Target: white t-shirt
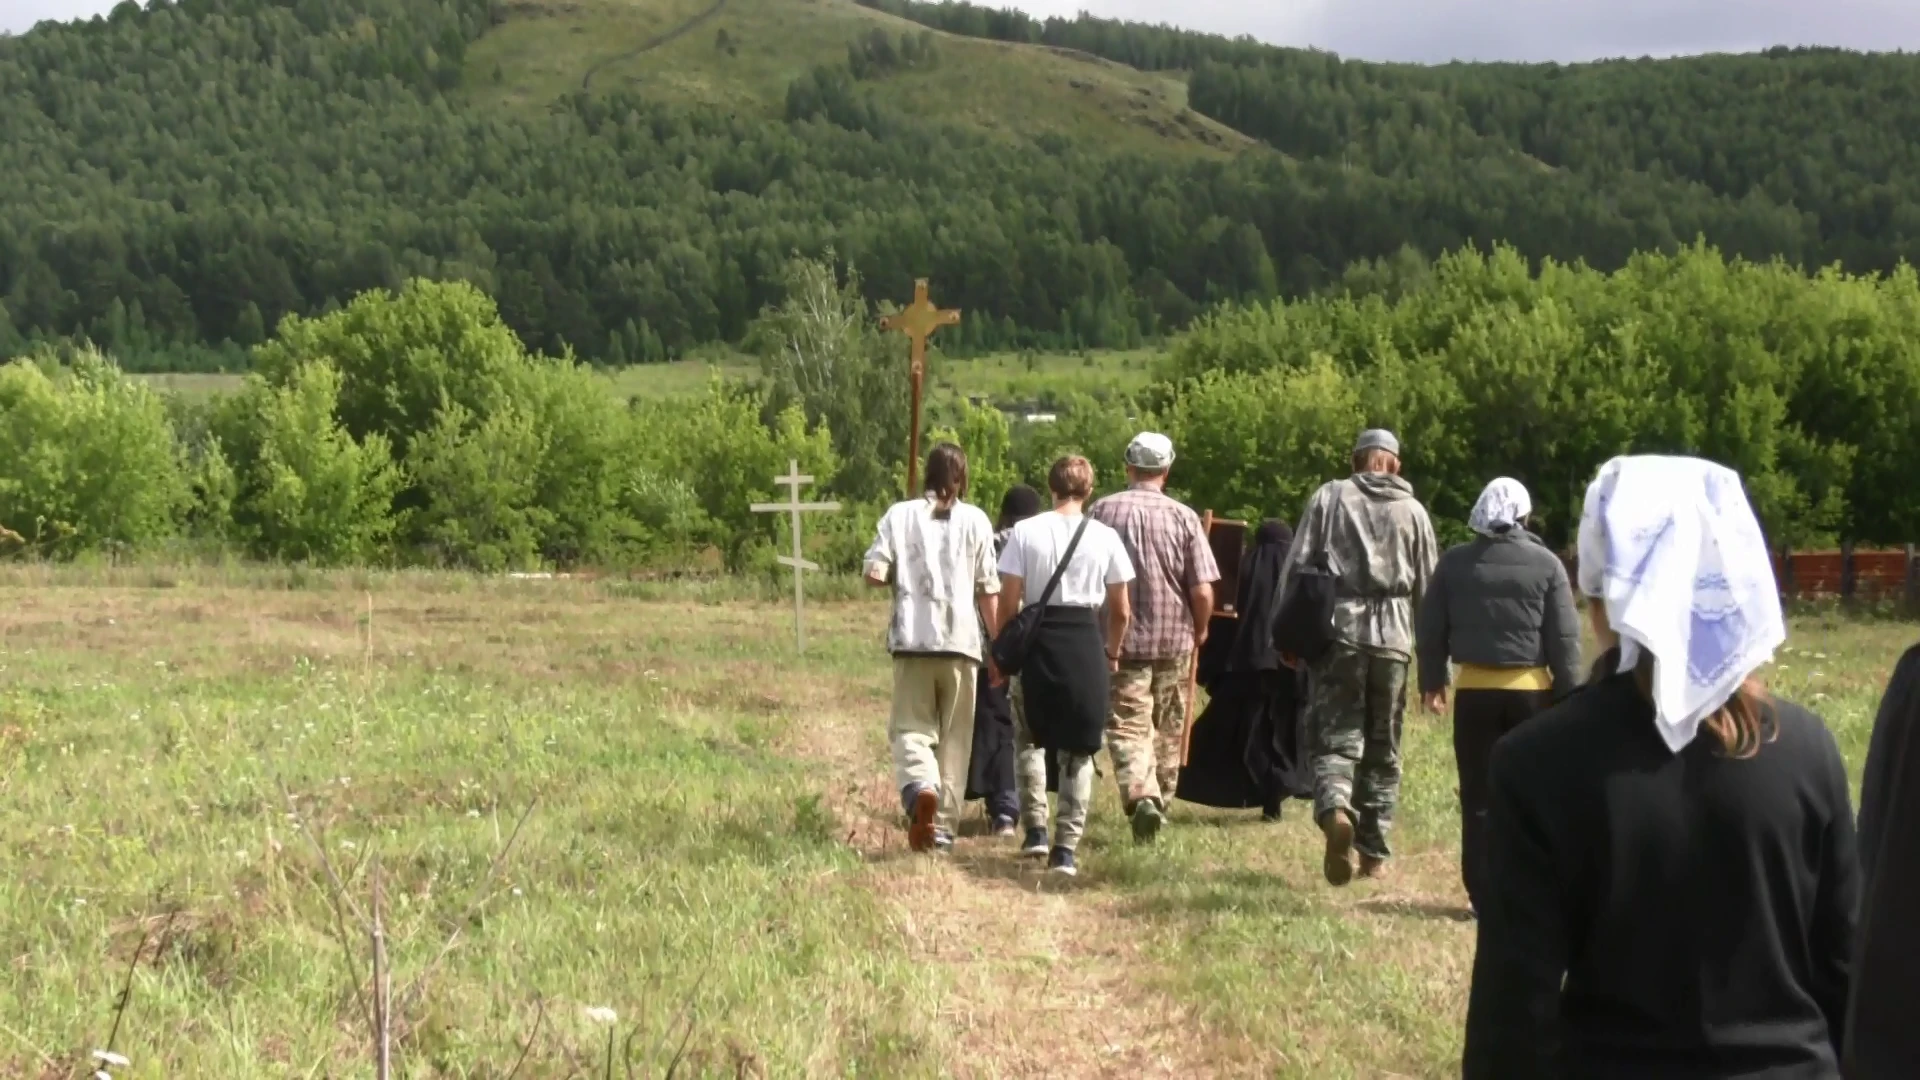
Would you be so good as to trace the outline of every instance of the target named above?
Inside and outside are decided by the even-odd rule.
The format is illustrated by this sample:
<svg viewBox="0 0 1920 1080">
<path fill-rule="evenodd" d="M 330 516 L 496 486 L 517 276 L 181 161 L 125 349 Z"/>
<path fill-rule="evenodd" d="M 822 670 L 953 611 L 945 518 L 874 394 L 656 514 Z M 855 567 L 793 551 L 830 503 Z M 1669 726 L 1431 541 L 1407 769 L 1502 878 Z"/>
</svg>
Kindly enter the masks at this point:
<svg viewBox="0 0 1920 1080">
<path fill-rule="evenodd" d="M 956 655 L 981 661 L 983 642 L 975 595 L 998 593 L 1000 586 L 994 570 L 994 531 L 985 513 L 973 505 L 956 501 L 947 515 L 936 514 L 932 499 L 923 497 L 894 504 L 879 521 L 875 540 L 864 559 L 867 576 L 893 582 L 894 610 L 888 633 L 888 649 L 893 654 Z"/>
<path fill-rule="evenodd" d="M 1118 532 L 1098 521 L 1089 520 L 1084 534 L 1049 602 L 1050 606 L 1101 607 L 1106 601 L 1107 586 L 1131 582 L 1136 574 Z M 1023 578 L 1022 607 L 1037 603 L 1083 516 L 1066 517 L 1054 510 L 1031 517 L 1015 525 L 999 560 L 999 573 Z"/>
</svg>

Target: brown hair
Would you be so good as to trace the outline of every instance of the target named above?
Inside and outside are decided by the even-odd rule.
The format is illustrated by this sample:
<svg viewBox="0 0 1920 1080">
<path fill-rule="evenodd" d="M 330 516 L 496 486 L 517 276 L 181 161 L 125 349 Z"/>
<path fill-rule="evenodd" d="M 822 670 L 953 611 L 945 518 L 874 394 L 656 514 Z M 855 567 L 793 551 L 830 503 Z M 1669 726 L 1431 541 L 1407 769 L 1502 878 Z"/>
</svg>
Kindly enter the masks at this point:
<svg viewBox="0 0 1920 1080">
<path fill-rule="evenodd" d="M 934 447 L 927 458 L 925 488 L 943 502 L 965 497 L 967 492 L 969 480 L 967 459 L 964 450 L 957 445 L 949 442 L 941 442 Z"/>
<path fill-rule="evenodd" d="M 1702 720 L 1702 726 L 1714 736 L 1726 756 L 1736 759 L 1747 759 L 1756 756 L 1762 746 L 1774 741 L 1778 734 L 1777 720 L 1772 709 L 1770 695 L 1758 678 L 1749 675 L 1719 708 Z M 1635 684 L 1642 696 L 1651 700 L 1655 658 L 1643 650 L 1633 673 Z M 1596 681 L 1611 673 L 1617 665 L 1618 645 L 1607 650 L 1594 666 L 1592 677 Z M 1586 600 L 1590 611 L 1596 614 L 1596 629 L 1606 626 L 1610 629 L 1603 602 L 1589 596 Z"/>
<path fill-rule="evenodd" d="M 1068 455 L 1060 458 L 1053 463 L 1048 474 L 1048 488 L 1058 499 L 1085 499 L 1091 495 L 1094 481 L 1094 471 L 1090 462 L 1084 457 L 1077 455 Z"/>
<path fill-rule="evenodd" d="M 1352 458 L 1352 471 L 1356 474 L 1379 473 L 1398 475 L 1400 470 L 1400 461 L 1398 456 L 1383 448 L 1376 447 L 1356 452 Z"/>
<path fill-rule="evenodd" d="M 1775 740 L 1778 733 L 1777 724 L 1770 705 L 1770 696 L 1758 679 L 1749 676 L 1719 708 L 1702 720 L 1702 726 L 1715 737 L 1725 755 L 1736 760 L 1755 757 L 1762 746 Z M 1643 652 L 1634 672 L 1635 683 L 1642 694 L 1650 698 L 1653 673 L 1653 657 Z"/>
</svg>

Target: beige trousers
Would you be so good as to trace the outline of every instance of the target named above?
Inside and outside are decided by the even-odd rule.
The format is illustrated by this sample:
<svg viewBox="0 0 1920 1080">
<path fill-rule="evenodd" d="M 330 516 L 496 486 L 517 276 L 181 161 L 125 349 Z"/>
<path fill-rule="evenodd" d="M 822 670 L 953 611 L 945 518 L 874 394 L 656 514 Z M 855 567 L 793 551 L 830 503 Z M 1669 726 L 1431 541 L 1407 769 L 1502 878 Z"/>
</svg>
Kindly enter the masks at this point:
<svg viewBox="0 0 1920 1080">
<path fill-rule="evenodd" d="M 978 664 L 965 658 L 939 656 L 902 656 L 894 658 L 894 687 L 888 732 L 897 791 L 916 784 L 939 793 L 940 804 L 934 827 L 952 836 L 963 803 L 971 754 Z"/>
</svg>

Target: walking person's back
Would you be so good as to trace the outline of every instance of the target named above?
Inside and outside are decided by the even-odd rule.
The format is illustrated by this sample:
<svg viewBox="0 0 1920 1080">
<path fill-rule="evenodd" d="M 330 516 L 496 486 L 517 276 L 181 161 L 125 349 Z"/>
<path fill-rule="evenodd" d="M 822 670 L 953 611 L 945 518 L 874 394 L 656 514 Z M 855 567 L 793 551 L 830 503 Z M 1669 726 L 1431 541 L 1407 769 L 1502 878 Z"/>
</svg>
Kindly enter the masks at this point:
<svg viewBox="0 0 1920 1080">
<path fill-rule="evenodd" d="M 1488 763 L 1495 741 L 1577 687 L 1581 634 L 1565 566 L 1525 528 L 1532 508 L 1529 494 L 1520 482 L 1504 476 L 1489 483 L 1473 507 L 1469 523 L 1477 537 L 1442 554 L 1419 612 L 1417 644 L 1420 690 L 1429 712 L 1440 713 L 1448 707 L 1449 661 L 1458 665 L 1452 731 L 1459 785 L 1462 877 L 1475 911 L 1485 888 L 1484 828 Z"/>
<path fill-rule="evenodd" d="M 1399 442 L 1389 431 L 1363 431 L 1353 453 L 1353 476 L 1323 485 L 1309 500 L 1298 527 L 1281 591 L 1298 568 L 1320 561 L 1336 578 L 1330 650 L 1311 663 L 1308 717 L 1315 789 L 1315 820 L 1327 838 L 1323 870 L 1330 883 L 1344 886 L 1354 874 L 1353 851 L 1359 850 L 1361 876 L 1379 875 L 1391 854 L 1388 839 L 1398 799 L 1407 674 L 1414 648 L 1414 621 L 1438 555 L 1428 515 L 1400 474 Z"/>
<path fill-rule="evenodd" d="M 1162 823 L 1166 802 L 1174 795 L 1182 762 L 1196 653 L 1205 642 L 1214 606 L 1213 585 L 1221 577 L 1197 513 L 1163 492 L 1175 454 L 1166 436 L 1146 431 L 1137 436 L 1126 450 L 1127 489 L 1102 498 L 1088 509 L 1089 516 L 1113 529 L 1121 537 L 1136 574 L 1130 588 L 1131 623 L 1115 661 L 1107 739 L 1123 804 L 1137 840 L 1151 840 Z"/>
<path fill-rule="evenodd" d="M 1581 582 L 1603 643 L 1618 643 L 1600 661 L 1598 680 L 1503 738 L 1494 750 L 1490 783 L 1488 893 L 1482 912 L 1463 1064 L 1468 1078 L 1614 1077 L 1653 1080 L 1837 1077 L 1858 886 L 1854 832 L 1844 765 L 1823 722 L 1802 708 L 1768 696 L 1750 677 L 1785 637 L 1767 550 L 1734 473 L 1694 459 L 1638 458 L 1611 461 L 1589 492 L 1581 534 Z"/>
</svg>

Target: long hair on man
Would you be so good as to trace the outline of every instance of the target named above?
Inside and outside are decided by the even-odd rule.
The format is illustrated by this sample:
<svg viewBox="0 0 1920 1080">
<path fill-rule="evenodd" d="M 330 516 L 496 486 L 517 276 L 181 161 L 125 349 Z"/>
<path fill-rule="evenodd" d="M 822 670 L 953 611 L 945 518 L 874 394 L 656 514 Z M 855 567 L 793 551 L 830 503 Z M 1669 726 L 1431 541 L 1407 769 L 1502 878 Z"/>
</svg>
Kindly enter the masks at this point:
<svg viewBox="0 0 1920 1080">
<path fill-rule="evenodd" d="M 928 455 L 925 473 L 927 491 L 943 502 L 961 499 L 967 494 L 969 481 L 967 459 L 963 448 L 949 442 L 943 442 L 936 445 Z"/>
</svg>

